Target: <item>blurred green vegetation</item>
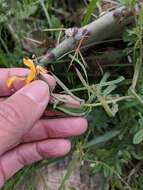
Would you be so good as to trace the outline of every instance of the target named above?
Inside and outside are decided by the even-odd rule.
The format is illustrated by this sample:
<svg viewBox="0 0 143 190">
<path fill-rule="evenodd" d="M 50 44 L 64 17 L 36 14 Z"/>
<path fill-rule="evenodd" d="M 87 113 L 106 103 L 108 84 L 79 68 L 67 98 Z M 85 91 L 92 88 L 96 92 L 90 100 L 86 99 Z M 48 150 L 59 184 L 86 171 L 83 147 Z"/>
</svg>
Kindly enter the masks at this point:
<svg viewBox="0 0 143 190">
<path fill-rule="evenodd" d="M 95 46 L 83 53 L 87 65 L 85 73 L 88 77 L 83 81 L 84 77 L 79 75 L 71 69 L 69 71 L 69 65 L 71 61 L 69 57 L 64 58 L 59 61 L 53 61 L 48 65 L 48 69 L 52 70 L 67 86 L 74 93 L 87 101 L 84 106 L 91 110 L 86 116 L 89 122 L 88 131 L 82 137 L 72 139 L 74 146 L 72 151 L 75 159 L 82 160 L 81 163 L 87 162 L 90 163 L 92 175 L 98 172 L 104 174 L 105 181 L 105 185 L 104 189 L 120 190 L 129 189 L 138 190 L 142 189 L 143 177 L 142 167 L 137 167 L 138 165 L 142 166 L 143 154 L 143 86 L 142 50 L 143 50 L 142 42 L 143 38 L 143 9 L 136 17 L 136 21 L 135 25 L 125 31 L 119 42 L 116 40 Z M 53 30 L 56 28 L 66 28 L 74 26 L 80 27 L 83 23 L 86 24 L 99 15 L 103 5 L 101 1 L 85 1 L 63 0 L 59 1 L 49 0 L 21 0 L 17 1 L 13 0 L 0 0 L 0 67 L 23 67 L 22 62 L 22 58 L 26 56 L 30 57 L 34 54 L 37 56 L 43 55 L 47 49 L 55 47 L 59 37 L 59 31 Z M 21 171 L 5 185 L 4 190 L 13 189 L 23 176 L 42 166 L 42 161 L 32 166 L 27 167 Z M 94 84 L 98 84 L 99 91 L 97 100 L 101 100 L 101 104 L 98 104 L 93 95 L 88 96 L 89 87 Z M 139 1 L 133 0 L 119 0 L 118 4 L 132 7 Z M 74 169 L 75 160 L 73 159 L 69 165 L 69 168 L 61 186 L 62 189 L 64 182 L 68 179 L 72 169 Z M 79 67 L 79 63 L 73 62 L 79 69 L 82 74 L 84 69 Z M 110 102 L 110 108 L 104 100 L 108 98 Z M 114 101 L 121 97 L 124 101 Z M 110 111 L 113 113 L 114 117 L 109 117 Z M 64 38 L 64 34 L 62 32 L 60 40 Z M 78 62 L 82 63 L 80 57 Z M 80 76 L 81 82 L 77 80 Z M 79 155 L 84 155 L 81 159 Z"/>
</svg>

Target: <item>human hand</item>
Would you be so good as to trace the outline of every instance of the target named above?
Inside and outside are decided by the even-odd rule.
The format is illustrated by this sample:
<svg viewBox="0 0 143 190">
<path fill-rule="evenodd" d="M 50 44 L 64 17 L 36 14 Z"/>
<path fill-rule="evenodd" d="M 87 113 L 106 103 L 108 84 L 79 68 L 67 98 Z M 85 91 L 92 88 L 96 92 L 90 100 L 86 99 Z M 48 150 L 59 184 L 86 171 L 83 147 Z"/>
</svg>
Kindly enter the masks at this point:
<svg viewBox="0 0 143 190">
<path fill-rule="evenodd" d="M 23 76 L 27 74 L 27 69 L 0 69 L 0 98 L 0 119 L 0 187 L 2 187 L 5 181 L 15 174 L 19 170 L 24 167 L 24 166 L 43 159 L 45 158 L 62 156 L 68 153 L 70 149 L 70 142 L 64 138 L 68 137 L 82 134 L 87 129 L 87 123 L 86 119 L 82 118 L 72 118 L 50 119 L 42 119 L 41 117 L 44 111 L 47 106 L 49 99 L 49 89 L 48 85 L 44 82 L 39 80 L 35 81 L 30 84 L 23 87 L 22 88 L 23 84 L 19 81 L 14 83 L 15 94 L 9 89 L 7 88 L 6 83 L 7 79 L 12 76 L 15 75 Z M 55 83 L 54 79 L 50 75 L 46 75 L 50 86 L 54 87 Z"/>
</svg>

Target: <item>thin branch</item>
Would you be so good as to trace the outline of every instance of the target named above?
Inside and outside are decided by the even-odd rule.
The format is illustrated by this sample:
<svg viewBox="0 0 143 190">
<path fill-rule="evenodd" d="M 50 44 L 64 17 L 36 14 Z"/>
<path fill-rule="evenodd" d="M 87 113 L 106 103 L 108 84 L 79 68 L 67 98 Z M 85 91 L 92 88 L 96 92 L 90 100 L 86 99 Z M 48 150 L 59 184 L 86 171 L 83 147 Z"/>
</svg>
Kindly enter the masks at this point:
<svg viewBox="0 0 143 190">
<path fill-rule="evenodd" d="M 40 57 L 39 60 L 38 64 L 45 66 L 52 61 L 57 59 L 62 56 L 68 52 L 70 52 L 76 49 L 81 39 L 86 35 L 86 37 L 83 42 L 81 48 L 88 45 L 98 43 L 106 39 L 108 39 L 112 37 L 119 36 L 128 24 L 130 24 L 134 22 L 134 18 L 135 12 L 138 12 L 140 8 L 139 4 L 134 10 L 130 10 L 125 7 L 122 7 L 111 11 L 100 17 L 96 20 L 85 26 L 80 28 L 72 28 L 71 31 L 75 31 L 76 32 L 72 35 L 66 36 L 65 34 L 65 39 L 58 45 L 52 50 L 47 52 L 45 55 Z"/>
</svg>

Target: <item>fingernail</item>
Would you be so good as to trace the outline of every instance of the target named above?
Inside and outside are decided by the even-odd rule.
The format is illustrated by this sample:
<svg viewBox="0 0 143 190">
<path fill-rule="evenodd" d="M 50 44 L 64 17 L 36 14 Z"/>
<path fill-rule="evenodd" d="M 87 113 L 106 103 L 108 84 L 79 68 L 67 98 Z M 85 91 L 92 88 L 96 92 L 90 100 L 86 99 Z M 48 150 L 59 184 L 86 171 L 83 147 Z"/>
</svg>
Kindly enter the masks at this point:
<svg viewBox="0 0 143 190">
<path fill-rule="evenodd" d="M 25 95 L 31 99 L 36 102 L 43 103 L 41 102 L 45 102 L 45 99 L 48 103 L 49 97 L 49 89 L 48 85 L 44 82 L 39 80 L 37 80 L 26 86 L 22 89 L 20 90 L 21 94 Z"/>
</svg>

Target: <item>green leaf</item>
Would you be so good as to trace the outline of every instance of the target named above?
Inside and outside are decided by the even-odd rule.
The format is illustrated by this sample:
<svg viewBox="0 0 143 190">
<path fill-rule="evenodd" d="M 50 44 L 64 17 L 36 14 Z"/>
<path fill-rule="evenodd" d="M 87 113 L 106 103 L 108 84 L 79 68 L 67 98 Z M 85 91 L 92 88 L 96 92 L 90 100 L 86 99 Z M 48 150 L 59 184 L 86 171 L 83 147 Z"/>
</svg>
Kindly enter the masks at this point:
<svg viewBox="0 0 143 190">
<path fill-rule="evenodd" d="M 88 148 L 99 144 L 107 142 L 118 135 L 120 132 L 120 130 L 113 130 L 109 132 L 108 132 L 101 136 L 97 137 L 89 142 L 82 147 L 84 148 Z"/>
<path fill-rule="evenodd" d="M 133 141 L 134 144 L 138 144 L 142 142 L 143 140 L 143 129 L 139 130 L 134 136 Z"/>
<path fill-rule="evenodd" d="M 138 2 L 138 0 L 120 0 L 120 3 L 130 8 L 133 8 Z"/>
<path fill-rule="evenodd" d="M 96 7 L 97 3 L 99 0 L 91 0 L 91 1 L 87 9 L 87 11 L 82 24 L 83 26 L 88 24 L 89 22 L 93 12 Z"/>
<path fill-rule="evenodd" d="M 107 167 L 104 167 L 103 170 L 104 176 L 107 177 L 114 175 L 113 174 L 113 170 Z"/>
<path fill-rule="evenodd" d="M 102 167 L 103 168 L 101 164 L 96 165 L 94 167 L 94 171 L 93 169 L 94 173 L 98 173 L 102 171 Z"/>
</svg>

